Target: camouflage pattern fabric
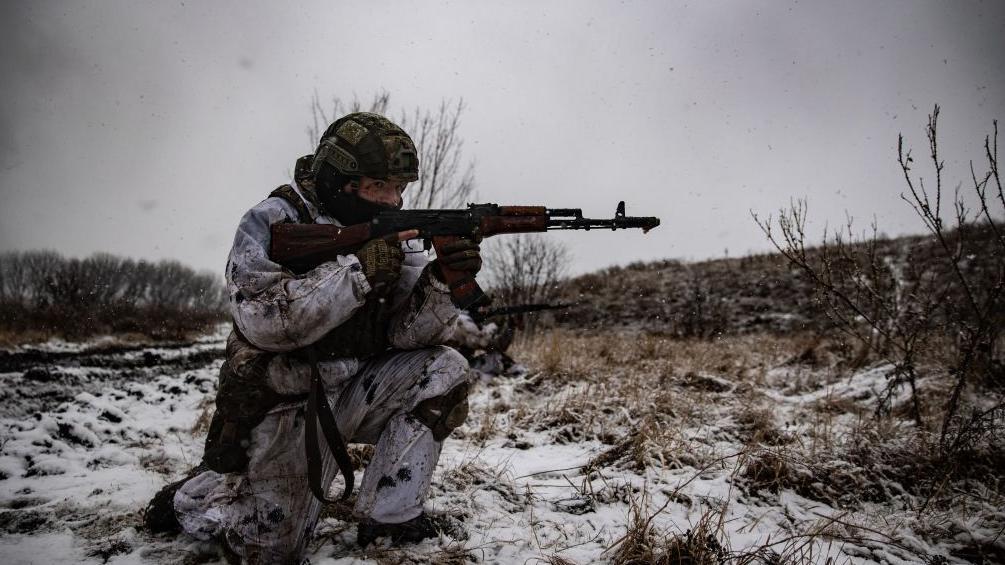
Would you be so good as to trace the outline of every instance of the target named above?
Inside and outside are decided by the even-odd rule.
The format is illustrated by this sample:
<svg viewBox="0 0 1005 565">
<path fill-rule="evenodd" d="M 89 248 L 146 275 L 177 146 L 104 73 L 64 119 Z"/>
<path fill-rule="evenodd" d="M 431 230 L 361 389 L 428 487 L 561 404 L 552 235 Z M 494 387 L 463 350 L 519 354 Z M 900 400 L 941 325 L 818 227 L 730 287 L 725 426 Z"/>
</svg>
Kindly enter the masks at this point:
<svg viewBox="0 0 1005 565">
<path fill-rule="evenodd" d="M 248 350 L 229 354 L 235 364 L 264 379 L 266 389 L 280 395 L 303 395 L 309 391 L 311 370 L 300 350 L 329 338 L 332 347 L 317 365 L 343 436 L 357 442 L 376 443 L 376 452 L 361 483 L 355 510 L 360 519 L 397 523 L 418 516 L 441 448 L 432 431 L 409 413 L 418 403 L 451 390 L 467 378 L 468 365 L 461 355 L 442 346 L 450 336 L 457 313 L 445 285 L 429 274 L 429 258 L 402 243 L 405 256 L 399 278 L 382 298 L 380 317 L 367 314 L 372 290 L 356 255 L 344 255 L 297 276 L 268 259 L 271 224 L 298 220 L 298 210 L 283 198 L 271 196 L 250 210 L 240 222 L 227 265 L 227 279 L 231 311 L 239 337 Z M 269 411 L 248 433 L 247 464 L 243 471 L 221 473 L 211 470 L 196 475 L 174 493 L 174 509 L 185 532 L 200 539 L 219 539 L 249 563 L 298 563 L 316 523 L 320 505 L 308 489 L 304 439 L 304 402 L 283 403 Z M 338 224 L 333 218 L 322 213 L 308 183 L 295 182 L 291 185 L 316 223 Z M 349 338 L 339 332 L 352 333 L 361 341 L 383 334 L 374 357 L 358 350 L 349 357 L 342 349 Z M 338 468 L 324 445 L 323 484 L 330 484 Z M 248 400 L 259 409 L 266 400 L 253 392 Z M 365 320 L 370 330 L 360 330 L 353 320 Z"/>
<path fill-rule="evenodd" d="M 322 162 L 326 162 L 345 175 L 354 176 L 365 176 L 380 179 L 410 182 L 418 179 L 418 153 L 410 136 L 394 123 L 379 114 L 364 112 L 356 112 L 343 117 L 332 124 L 325 133 L 314 157 L 313 172 L 317 173 Z"/>
<path fill-rule="evenodd" d="M 370 361 L 338 391 L 329 391 L 339 431 L 353 442 L 375 444 L 375 453 L 362 478 L 354 509 L 356 517 L 386 523 L 401 523 L 420 515 L 442 445 L 434 436 L 434 432 L 411 413 L 417 406 L 429 399 L 437 398 L 467 382 L 468 366 L 462 356 L 446 346 L 389 352 Z M 179 523 L 188 534 L 203 540 L 224 539 L 231 550 L 248 563 L 298 563 L 316 525 L 322 504 L 309 493 L 302 429 L 306 423 L 302 404 L 288 404 L 275 408 L 252 432 L 248 472 L 220 474 L 209 470 L 189 481 L 175 493 L 174 504 Z M 325 460 L 322 471 L 324 484 L 331 484 L 339 470 L 324 446 Z"/>
</svg>

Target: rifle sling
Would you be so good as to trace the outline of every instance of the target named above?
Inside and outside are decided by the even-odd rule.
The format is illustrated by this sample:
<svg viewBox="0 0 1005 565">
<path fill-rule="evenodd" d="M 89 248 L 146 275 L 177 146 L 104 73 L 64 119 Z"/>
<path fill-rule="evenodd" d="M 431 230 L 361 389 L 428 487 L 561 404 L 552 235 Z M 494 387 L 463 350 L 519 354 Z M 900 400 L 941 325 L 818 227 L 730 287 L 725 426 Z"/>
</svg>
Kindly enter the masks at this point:
<svg viewBox="0 0 1005 565">
<path fill-rule="evenodd" d="M 335 418 L 326 395 L 318 366 L 317 353 L 311 346 L 308 350 L 311 367 L 311 383 L 306 412 L 305 439 L 308 468 L 308 482 L 313 495 L 323 503 L 330 504 L 336 501 L 327 498 L 328 485 L 322 483 L 323 460 L 319 443 L 317 429 L 320 426 L 328 447 L 332 454 L 344 478 L 345 486 L 340 500 L 347 500 L 354 486 L 353 467 L 343 439 L 338 429 Z"/>
</svg>

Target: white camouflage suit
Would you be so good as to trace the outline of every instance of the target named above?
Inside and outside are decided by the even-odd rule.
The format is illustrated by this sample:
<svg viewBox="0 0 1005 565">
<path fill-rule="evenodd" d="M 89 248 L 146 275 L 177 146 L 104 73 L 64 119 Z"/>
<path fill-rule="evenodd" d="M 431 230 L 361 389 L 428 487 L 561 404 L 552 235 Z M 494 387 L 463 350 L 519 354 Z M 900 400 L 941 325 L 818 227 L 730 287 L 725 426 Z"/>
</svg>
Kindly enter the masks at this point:
<svg viewBox="0 0 1005 565">
<path fill-rule="evenodd" d="M 419 516 L 441 448 L 430 429 L 410 414 L 418 402 L 444 394 L 468 378 L 468 363 L 459 353 L 442 345 L 449 337 L 458 312 L 451 302 L 447 287 L 432 277 L 420 275 L 430 262 L 424 253 L 405 247 L 406 257 L 397 286 L 388 296 L 392 313 L 387 337 L 392 349 L 369 359 L 343 358 L 320 361 L 318 365 L 341 435 L 349 442 L 375 444 L 375 452 L 359 486 L 354 512 L 361 518 L 386 523 L 400 523 Z M 299 563 L 319 517 L 321 504 L 309 490 L 304 436 L 305 401 L 278 405 L 252 431 L 246 472 L 222 474 L 207 470 L 185 483 L 174 496 L 174 509 L 185 532 L 199 539 L 222 539 L 244 561 L 254 563 Z M 298 220 L 296 210 L 282 198 L 270 197 L 251 209 L 241 220 L 228 262 L 227 277 L 234 323 L 246 339 L 260 349 L 279 353 L 268 363 L 267 380 L 269 387 L 283 395 L 307 394 L 310 385 L 311 365 L 297 356 L 282 354 L 309 345 L 349 319 L 362 306 L 371 289 L 355 255 L 339 256 L 337 261 L 326 262 L 303 275 L 293 276 L 268 258 L 271 224 Z M 309 185 L 292 183 L 317 224 L 339 223 L 321 212 Z M 321 440 L 323 457 L 322 485 L 331 485 L 339 470 L 325 442 Z"/>
</svg>

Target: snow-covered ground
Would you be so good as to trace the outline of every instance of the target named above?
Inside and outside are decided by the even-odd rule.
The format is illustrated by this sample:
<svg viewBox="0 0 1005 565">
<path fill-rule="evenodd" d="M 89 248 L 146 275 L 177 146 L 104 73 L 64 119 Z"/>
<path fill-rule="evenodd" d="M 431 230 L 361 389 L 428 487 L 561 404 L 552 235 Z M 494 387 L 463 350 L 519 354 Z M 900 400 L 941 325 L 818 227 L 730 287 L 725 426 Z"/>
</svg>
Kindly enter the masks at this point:
<svg viewBox="0 0 1005 565">
<path fill-rule="evenodd" d="M 784 363 L 788 353 L 752 341 L 691 346 L 644 337 L 585 339 L 562 335 L 526 344 L 516 352 L 529 369 L 518 375 L 483 380 L 473 397 L 470 419 L 445 445 L 427 506 L 457 518 L 461 531 L 403 549 L 374 547 L 362 552 L 354 544 L 355 525 L 338 520 L 336 508 L 322 522 L 309 556 L 312 563 L 624 563 L 655 556 L 746 562 L 963 563 L 973 547 L 1001 547 L 1000 530 L 1005 521 L 997 485 L 970 484 L 958 503 L 920 510 L 921 499 L 882 468 L 873 473 L 862 460 L 843 458 L 866 433 L 880 433 L 867 421 L 890 367 L 877 366 L 844 377 L 831 370 Z M 0 354 L 0 563 L 223 563 L 213 547 L 187 538 L 154 537 L 138 529 L 141 509 L 157 490 L 199 461 L 223 348 L 223 333 L 193 344 L 124 349 L 103 344 L 55 344 Z M 898 420 L 883 432 L 891 443 L 912 434 L 909 424 Z"/>
</svg>

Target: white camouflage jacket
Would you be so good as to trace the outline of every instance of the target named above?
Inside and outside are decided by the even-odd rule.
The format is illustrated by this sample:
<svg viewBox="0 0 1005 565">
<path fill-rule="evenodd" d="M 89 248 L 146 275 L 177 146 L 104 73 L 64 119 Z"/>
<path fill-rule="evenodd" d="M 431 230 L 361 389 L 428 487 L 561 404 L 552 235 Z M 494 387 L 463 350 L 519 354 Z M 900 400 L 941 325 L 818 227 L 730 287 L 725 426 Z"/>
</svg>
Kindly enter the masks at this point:
<svg viewBox="0 0 1005 565">
<path fill-rule="evenodd" d="M 284 198 L 270 197 L 249 210 L 240 221 L 226 270 L 231 312 L 237 328 L 251 344 L 263 350 L 278 353 L 268 365 L 268 385 L 279 394 L 303 394 L 309 390 L 310 366 L 298 357 L 283 354 L 313 343 L 349 319 L 364 303 L 371 290 L 356 255 L 348 254 L 322 264 L 305 274 L 295 275 L 269 259 L 270 225 L 287 221 L 300 221 L 294 208 Z M 391 348 L 412 349 L 444 343 L 450 338 L 458 311 L 451 302 L 447 286 L 431 276 L 419 277 L 430 261 L 420 246 L 403 242 L 406 254 L 399 281 L 388 297 L 392 314 L 387 337 Z M 358 370 L 360 361 L 352 357 L 319 362 L 319 369 L 328 388 L 340 385 Z M 310 188 L 291 182 L 292 186 L 304 201 L 315 223 L 340 225 L 335 219 L 322 213 Z"/>
</svg>

